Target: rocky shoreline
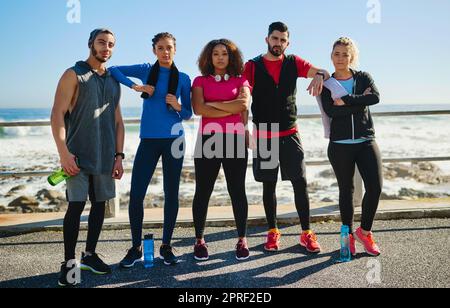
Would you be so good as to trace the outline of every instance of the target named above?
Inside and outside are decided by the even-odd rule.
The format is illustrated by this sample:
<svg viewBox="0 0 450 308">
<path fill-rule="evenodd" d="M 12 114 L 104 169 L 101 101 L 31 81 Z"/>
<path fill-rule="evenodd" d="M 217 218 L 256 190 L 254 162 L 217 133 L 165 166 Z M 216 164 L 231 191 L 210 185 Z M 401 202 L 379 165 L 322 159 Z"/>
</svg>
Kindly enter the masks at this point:
<svg viewBox="0 0 450 308">
<path fill-rule="evenodd" d="M 27 184 L 23 184 L 12 187 L 6 194 L 0 196 L 3 200 L 12 200 L 6 205 L 0 204 L 0 213 L 7 214 L 53 212 L 59 212 L 67 210 L 66 196 L 62 191 L 42 189 L 31 195 L 27 189 Z M 431 187 L 450 183 L 450 175 L 445 175 L 436 164 L 425 162 L 406 164 L 386 164 L 383 168 L 384 177 L 385 181 L 406 180 L 411 180 Z M 333 170 L 329 168 L 319 173 L 318 178 L 326 180 L 332 184 L 327 186 L 319 180 L 311 181 L 308 185 L 312 202 L 337 202 L 328 196 L 330 189 L 338 190 Z M 405 187 L 401 187 L 396 194 L 382 193 L 382 200 L 414 200 L 424 198 L 440 198 L 450 196 L 448 193 L 421 190 Z M 180 207 L 191 207 L 195 185 L 195 175 L 194 171 L 182 170 L 181 188 L 189 186 L 188 190 L 180 191 Z M 221 194 L 212 196 L 210 206 L 226 206 L 230 204 L 223 173 L 220 173 L 217 182 L 220 186 Z M 148 193 L 144 202 L 146 208 L 161 208 L 164 204 L 164 195 Z M 249 205 L 263 203 L 258 191 L 249 196 Z M 127 209 L 129 200 L 129 192 L 120 195 L 120 205 L 122 209 Z M 157 171 L 150 185 L 161 185 L 162 177 L 161 171 Z M 39 166 L 26 171 L 46 170 L 45 166 Z M 3 179 L 0 184 L 4 185 L 9 180 Z M 0 170 L 7 171 L 5 167 L 0 166 Z M 31 178 L 25 182 L 33 182 Z"/>
</svg>

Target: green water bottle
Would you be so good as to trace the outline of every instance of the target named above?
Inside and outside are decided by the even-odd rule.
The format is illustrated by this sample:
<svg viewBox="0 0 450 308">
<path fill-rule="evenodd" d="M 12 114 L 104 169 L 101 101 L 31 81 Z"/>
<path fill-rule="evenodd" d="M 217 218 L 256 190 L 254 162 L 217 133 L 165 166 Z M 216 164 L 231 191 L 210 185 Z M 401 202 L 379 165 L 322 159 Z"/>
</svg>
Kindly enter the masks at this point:
<svg viewBox="0 0 450 308">
<path fill-rule="evenodd" d="M 60 169 L 48 177 L 48 183 L 53 186 L 57 186 L 57 185 L 71 177 L 70 175 L 66 174 L 64 170 L 62 169 Z M 75 159 L 77 166 L 79 166 L 78 158 Z"/>
</svg>

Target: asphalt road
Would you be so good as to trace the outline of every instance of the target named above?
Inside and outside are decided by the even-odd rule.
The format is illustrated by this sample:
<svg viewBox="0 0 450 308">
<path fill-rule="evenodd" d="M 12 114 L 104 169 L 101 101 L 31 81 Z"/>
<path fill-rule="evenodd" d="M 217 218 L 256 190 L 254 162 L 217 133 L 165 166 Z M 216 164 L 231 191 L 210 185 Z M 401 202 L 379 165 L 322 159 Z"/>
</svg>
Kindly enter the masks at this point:
<svg viewBox="0 0 450 308">
<path fill-rule="evenodd" d="M 376 238 L 383 252 L 382 256 L 375 258 L 367 256 L 359 245 L 357 258 L 350 263 L 338 264 L 339 234 L 340 225 L 332 222 L 312 225 L 319 237 L 323 252 L 317 255 L 311 255 L 298 245 L 299 226 L 287 226 L 282 228 L 282 250 L 277 253 L 268 253 L 263 250 L 263 243 L 265 239 L 265 227 L 253 227 L 249 229 L 249 243 L 252 255 L 248 261 L 238 262 L 233 255 L 236 242 L 236 231 L 232 228 L 207 228 L 207 238 L 211 257 L 209 261 L 201 263 L 194 261 L 192 255 L 194 230 L 187 228 L 175 230 L 175 238 L 173 242 L 182 261 L 177 266 L 167 267 L 158 260 L 154 268 L 147 270 L 140 264 L 130 270 L 119 269 L 118 264 L 130 245 L 130 231 L 103 231 L 97 251 L 105 256 L 104 261 L 113 265 L 113 274 L 106 276 L 97 276 L 83 271 L 81 287 L 196 288 L 279 288 L 334 287 L 450 287 L 450 219 L 427 219 L 423 220 L 377 221 L 374 227 Z M 45 232 L 0 238 L 0 288 L 34 287 L 43 288 L 56 287 L 60 262 L 63 256 L 62 232 Z M 86 238 L 86 232 L 81 232 L 77 255 L 81 254 Z M 160 245 L 162 230 L 145 230 L 156 235 L 156 245 Z"/>
</svg>

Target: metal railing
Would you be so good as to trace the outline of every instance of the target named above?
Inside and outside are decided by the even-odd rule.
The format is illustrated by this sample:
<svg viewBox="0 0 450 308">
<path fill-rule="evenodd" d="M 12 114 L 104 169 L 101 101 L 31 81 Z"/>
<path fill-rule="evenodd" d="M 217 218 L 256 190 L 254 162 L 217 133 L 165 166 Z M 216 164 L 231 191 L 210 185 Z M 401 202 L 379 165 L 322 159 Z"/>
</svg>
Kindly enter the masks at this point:
<svg viewBox="0 0 450 308">
<path fill-rule="evenodd" d="M 378 117 L 396 117 L 419 116 L 431 116 L 450 115 L 450 110 L 437 110 L 433 111 L 412 111 L 390 112 L 380 112 L 372 113 L 373 116 Z M 383 163 L 423 162 L 435 162 L 450 161 L 450 156 L 444 156 L 440 157 L 420 157 L 398 158 L 389 158 L 383 159 Z M 53 171 L 31 171 L 29 172 L 0 172 L 0 178 L 42 177 L 46 177 L 53 173 Z M 50 121 L 20 121 L 18 122 L 0 122 L 0 128 L 5 127 L 39 127 L 50 126 Z M 362 178 L 357 170 L 355 177 L 355 204 L 361 204 L 363 193 Z M 119 210 L 119 204 L 118 200 L 113 200 L 109 204 L 109 209 L 110 217 L 113 217 L 117 215 Z M 310 166 L 322 166 L 330 164 L 328 160 L 317 160 L 315 161 L 307 161 L 306 164 Z M 321 119 L 321 114 L 299 115 L 297 119 Z M 138 119 L 124 119 L 125 125 L 140 125 L 140 120 Z M 184 170 L 193 170 L 195 166 L 184 166 Z M 127 174 L 132 171 L 131 167 L 124 170 Z M 195 120 L 191 120 L 187 122 L 192 122 Z M 250 163 L 248 167 L 252 167 Z M 156 168 L 161 170 L 161 167 Z"/>
<path fill-rule="evenodd" d="M 437 110 L 435 111 L 412 111 L 390 112 L 378 112 L 372 113 L 372 116 L 381 117 L 393 117 L 416 116 L 431 116 L 446 115 L 450 115 L 450 110 Z M 0 122 L 0 127 L 37 127 L 50 126 L 50 121 L 18 121 L 14 122 Z M 322 115 L 318 114 L 299 115 L 297 119 L 320 119 Z M 125 119 L 124 121 L 125 125 L 140 125 L 140 119 L 136 119 Z M 195 120 L 189 120 L 188 123 Z"/>
</svg>

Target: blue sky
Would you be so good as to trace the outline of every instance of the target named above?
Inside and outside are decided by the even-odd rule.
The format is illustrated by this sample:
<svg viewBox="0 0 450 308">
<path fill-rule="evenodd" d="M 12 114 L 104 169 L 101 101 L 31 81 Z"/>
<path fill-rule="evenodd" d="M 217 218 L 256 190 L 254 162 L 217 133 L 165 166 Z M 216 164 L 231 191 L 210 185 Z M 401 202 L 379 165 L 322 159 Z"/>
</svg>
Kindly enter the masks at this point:
<svg viewBox="0 0 450 308">
<path fill-rule="evenodd" d="M 268 25 L 272 22 L 280 20 L 288 24 L 291 32 L 291 46 L 288 52 L 297 54 L 318 66 L 332 70 L 330 56 L 332 43 L 340 36 L 350 36 L 358 42 L 361 51 L 360 68 L 370 72 L 379 86 L 385 104 L 450 104 L 449 95 L 446 91 L 450 84 L 449 66 L 450 36 L 450 0 L 415 1 L 399 0 L 381 0 L 381 23 L 371 24 L 367 21 L 368 0 L 323 1 L 283 0 L 274 1 L 256 0 L 238 0 L 218 1 L 214 0 L 170 1 L 136 0 L 79 0 L 81 7 L 81 23 L 67 23 L 68 0 L 0 0 L 0 32 L 1 36 L 0 61 L 0 108 L 23 107 L 51 107 L 56 86 L 61 74 L 78 60 L 84 60 L 88 57 L 87 41 L 89 32 L 96 27 L 106 26 L 115 31 L 118 45 L 109 65 L 135 64 L 155 61 L 151 51 L 151 39 L 155 33 L 165 31 L 172 32 L 177 38 L 177 51 L 176 62 L 179 68 L 193 78 L 198 75 L 196 60 L 203 46 L 211 39 L 226 37 L 236 42 L 242 50 L 246 60 L 266 51 L 265 38 Z M 139 96 L 124 88 L 122 106 L 127 107 L 140 105 Z M 307 80 L 300 80 L 299 85 L 299 104 L 314 104 L 315 100 L 306 95 Z"/>
</svg>

